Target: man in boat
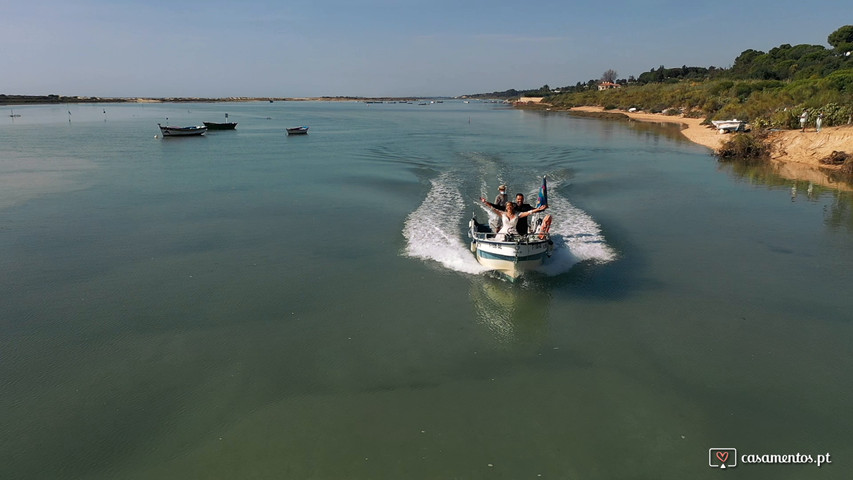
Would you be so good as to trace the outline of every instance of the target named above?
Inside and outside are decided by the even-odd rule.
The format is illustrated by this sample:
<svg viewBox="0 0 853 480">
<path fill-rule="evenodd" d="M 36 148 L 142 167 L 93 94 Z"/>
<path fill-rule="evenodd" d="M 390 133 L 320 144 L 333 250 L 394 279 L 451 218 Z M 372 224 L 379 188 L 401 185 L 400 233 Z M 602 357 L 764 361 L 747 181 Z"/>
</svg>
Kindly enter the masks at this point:
<svg viewBox="0 0 853 480">
<path fill-rule="evenodd" d="M 496 197 L 494 202 L 492 205 L 493 207 L 498 209 L 503 210 L 507 201 L 507 197 L 506 190 L 507 188 L 505 184 L 499 185 L 499 193 Z"/>
<path fill-rule="evenodd" d="M 517 193 L 516 197 L 515 206 L 515 210 L 518 214 L 530 211 L 535 210 L 535 208 L 528 204 L 524 202 L 524 195 L 521 193 Z M 528 222 L 527 218 L 520 218 L 516 226 L 516 229 L 519 235 L 526 235 L 528 232 Z M 544 205 L 544 208 L 541 210 L 547 209 L 548 205 Z"/>
</svg>

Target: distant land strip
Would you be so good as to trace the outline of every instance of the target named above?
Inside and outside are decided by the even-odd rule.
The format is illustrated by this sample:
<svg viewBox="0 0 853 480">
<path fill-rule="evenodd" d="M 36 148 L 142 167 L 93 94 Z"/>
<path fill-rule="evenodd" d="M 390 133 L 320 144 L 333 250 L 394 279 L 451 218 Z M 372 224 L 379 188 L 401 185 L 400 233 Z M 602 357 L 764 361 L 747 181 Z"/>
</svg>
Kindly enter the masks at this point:
<svg viewBox="0 0 853 480">
<path fill-rule="evenodd" d="M 233 97 L 215 98 L 193 97 L 163 97 L 159 98 L 143 97 L 100 97 L 78 96 L 44 95 L 14 95 L 0 94 L 0 105 L 45 104 L 88 103 L 168 103 L 191 102 L 197 103 L 218 102 L 286 101 L 356 101 L 379 102 L 404 101 L 416 101 L 423 98 L 440 98 L 438 97 L 361 97 L 339 96 L 305 97 Z"/>
</svg>

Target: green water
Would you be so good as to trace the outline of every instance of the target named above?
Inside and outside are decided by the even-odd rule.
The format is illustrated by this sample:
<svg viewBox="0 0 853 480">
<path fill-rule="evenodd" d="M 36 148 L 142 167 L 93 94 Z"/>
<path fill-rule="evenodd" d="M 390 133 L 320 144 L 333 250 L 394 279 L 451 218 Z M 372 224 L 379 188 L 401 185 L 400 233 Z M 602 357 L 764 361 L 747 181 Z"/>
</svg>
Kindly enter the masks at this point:
<svg viewBox="0 0 853 480">
<path fill-rule="evenodd" d="M 492 104 L 449 102 L 433 105 L 292 102 L 217 104 L 78 105 L 15 107 L 21 118 L 0 118 L 0 472 L 0 478 L 174 479 L 209 478 L 377 479 L 382 478 L 718 478 L 846 478 L 851 470 L 851 301 L 847 293 L 853 261 L 853 201 L 850 194 L 739 165 L 723 165 L 669 128 L 510 110 Z M 465 229 L 472 212 L 485 219 L 476 197 L 493 197 L 500 182 L 531 197 L 543 174 L 548 176 L 557 252 L 544 270 L 512 285 L 480 269 L 467 247 Z M 709 448 L 737 448 L 740 454 L 831 454 L 832 465 L 739 465 L 724 473 L 708 466 Z M 225 111 L 238 128 L 197 138 L 160 138 L 156 123 L 188 125 L 224 120 Z M 284 128 L 309 124 L 309 136 L 287 137 Z"/>
</svg>

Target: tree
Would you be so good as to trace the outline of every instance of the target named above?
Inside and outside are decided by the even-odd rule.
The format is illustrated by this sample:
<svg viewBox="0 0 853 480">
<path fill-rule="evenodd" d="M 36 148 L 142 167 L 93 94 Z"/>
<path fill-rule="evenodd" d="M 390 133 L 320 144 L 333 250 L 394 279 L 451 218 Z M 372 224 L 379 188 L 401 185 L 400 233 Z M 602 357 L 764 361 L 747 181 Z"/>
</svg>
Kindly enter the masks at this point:
<svg viewBox="0 0 853 480">
<path fill-rule="evenodd" d="M 838 29 L 828 36 L 828 43 L 834 47 L 837 52 L 844 53 L 853 49 L 853 25 L 847 25 Z"/>
<path fill-rule="evenodd" d="M 732 71 L 737 74 L 742 76 L 746 76 L 750 74 L 757 59 L 765 55 L 765 52 L 753 49 L 749 49 L 744 51 L 736 58 L 732 67 Z"/>
<path fill-rule="evenodd" d="M 604 82 L 614 83 L 618 75 L 618 72 L 612 69 L 608 69 L 602 74 L 601 81 Z"/>
</svg>

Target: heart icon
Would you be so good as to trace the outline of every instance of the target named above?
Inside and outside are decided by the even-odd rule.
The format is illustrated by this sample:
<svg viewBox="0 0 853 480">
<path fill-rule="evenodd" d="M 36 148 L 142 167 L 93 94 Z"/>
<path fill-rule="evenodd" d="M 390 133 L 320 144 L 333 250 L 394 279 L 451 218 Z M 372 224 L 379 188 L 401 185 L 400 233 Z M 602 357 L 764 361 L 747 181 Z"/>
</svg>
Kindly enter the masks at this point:
<svg viewBox="0 0 853 480">
<path fill-rule="evenodd" d="M 729 452 L 727 451 L 717 451 L 715 455 L 724 465 L 726 461 L 727 461 L 729 456 Z"/>
</svg>

